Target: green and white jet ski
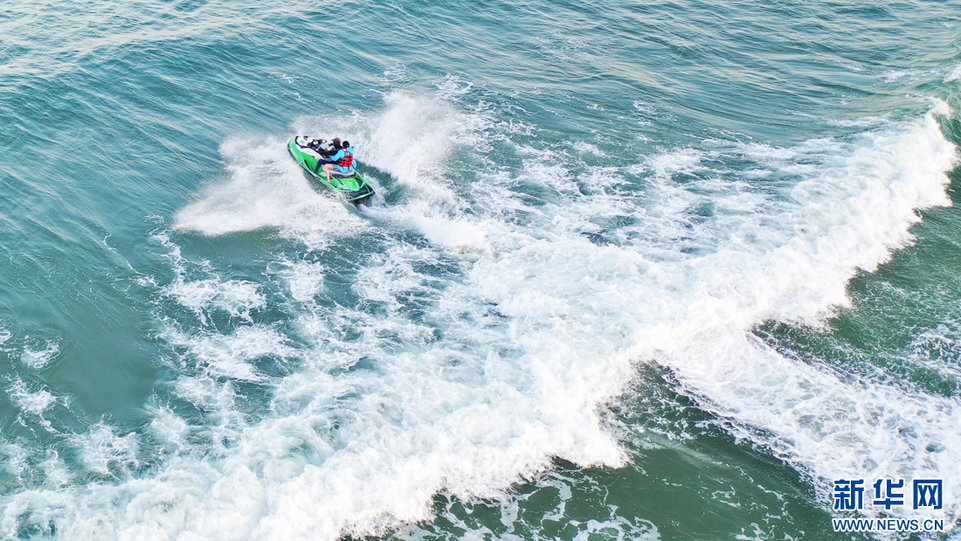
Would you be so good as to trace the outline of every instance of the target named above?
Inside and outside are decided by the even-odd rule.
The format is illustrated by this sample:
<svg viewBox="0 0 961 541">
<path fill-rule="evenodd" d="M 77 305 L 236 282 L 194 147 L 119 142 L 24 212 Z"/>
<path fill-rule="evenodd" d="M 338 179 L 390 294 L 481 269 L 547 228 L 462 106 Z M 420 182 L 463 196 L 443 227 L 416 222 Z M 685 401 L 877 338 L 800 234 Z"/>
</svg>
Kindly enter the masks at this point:
<svg viewBox="0 0 961 541">
<path fill-rule="evenodd" d="M 305 136 L 296 136 L 288 142 L 288 151 L 293 157 L 305 170 L 322 183 L 347 197 L 347 199 L 356 205 L 368 204 L 375 192 L 359 172 L 347 174 L 338 173 L 335 168 L 331 173 L 331 179 L 328 183 L 326 174 L 323 168 L 323 163 L 332 163 L 326 158 L 335 153 L 327 150 L 326 140 Z"/>
</svg>

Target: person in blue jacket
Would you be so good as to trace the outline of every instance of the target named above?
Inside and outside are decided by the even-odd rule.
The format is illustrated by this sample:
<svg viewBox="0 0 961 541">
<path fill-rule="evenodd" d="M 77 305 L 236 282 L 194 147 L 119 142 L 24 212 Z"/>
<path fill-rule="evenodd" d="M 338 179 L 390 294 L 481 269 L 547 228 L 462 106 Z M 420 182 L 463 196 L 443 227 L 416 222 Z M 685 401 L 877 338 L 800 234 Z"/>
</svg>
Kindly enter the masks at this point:
<svg viewBox="0 0 961 541">
<path fill-rule="evenodd" d="M 354 165 L 354 150 L 350 145 L 349 141 L 344 140 L 341 144 L 336 153 L 329 157 L 330 163 L 324 164 L 323 167 L 326 173 L 328 185 L 331 181 L 331 172 L 335 167 L 337 172 L 343 174 L 348 175 L 357 171 Z"/>
</svg>

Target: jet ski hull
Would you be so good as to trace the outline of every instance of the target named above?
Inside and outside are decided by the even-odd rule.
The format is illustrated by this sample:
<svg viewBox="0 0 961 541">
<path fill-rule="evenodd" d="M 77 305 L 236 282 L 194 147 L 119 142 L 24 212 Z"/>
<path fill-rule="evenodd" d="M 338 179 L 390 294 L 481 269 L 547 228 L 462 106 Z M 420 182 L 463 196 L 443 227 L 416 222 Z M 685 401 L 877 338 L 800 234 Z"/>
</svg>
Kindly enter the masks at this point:
<svg viewBox="0 0 961 541">
<path fill-rule="evenodd" d="M 366 203 L 374 194 L 374 190 L 359 172 L 349 175 L 344 175 L 332 172 L 330 183 L 323 168 L 323 157 L 315 151 L 306 145 L 314 138 L 305 136 L 298 136 L 291 139 L 288 144 L 288 150 L 292 157 L 312 176 L 335 191 L 342 194 L 350 201 L 358 205 Z"/>
</svg>

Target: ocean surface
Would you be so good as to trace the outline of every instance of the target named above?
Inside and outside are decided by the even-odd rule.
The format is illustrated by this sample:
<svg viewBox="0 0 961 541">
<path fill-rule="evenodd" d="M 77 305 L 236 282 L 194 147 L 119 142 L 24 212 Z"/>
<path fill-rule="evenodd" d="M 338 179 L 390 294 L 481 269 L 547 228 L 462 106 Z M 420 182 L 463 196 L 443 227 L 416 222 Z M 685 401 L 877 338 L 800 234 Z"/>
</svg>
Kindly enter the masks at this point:
<svg viewBox="0 0 961 541">
<path fill-rule="evenodd" d="M 465 1 L 229 2 L 223 0 L 3 1 L 0 16 L 0 540 L 312 540 L 776 540 L 961 539 L 961 211 L 952 203 L 961 197 L 961 1 Z M 348 138 L 378 194 L 372 207 L 357 209 L 306 175 L 286 153 L 286 140 L 297 134 Z M 942 480 L 943 509 L 896 505 L 889 510 L 872 503 L 874 481 Z M 835 517 L 938 518 L 945 531 L 875 534 L 833 531 Z M 863 511 L 834 510 L 836 480 L 864 480 Z"/>
</svg>

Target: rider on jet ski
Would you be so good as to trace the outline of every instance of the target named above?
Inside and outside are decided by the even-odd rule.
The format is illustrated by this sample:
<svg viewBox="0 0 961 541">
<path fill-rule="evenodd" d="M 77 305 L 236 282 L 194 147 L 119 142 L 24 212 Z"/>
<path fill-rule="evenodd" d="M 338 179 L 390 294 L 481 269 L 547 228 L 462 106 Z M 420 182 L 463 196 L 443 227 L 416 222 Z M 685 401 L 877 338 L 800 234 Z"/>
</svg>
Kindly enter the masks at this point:
<svg viewBox="0 0 961 541">
<path fill-rule="evenodd" d="M 324 163 L 323 167 L 327 175 L 327 179 L 328 185 L 331 181 L 331 173 L 336 167 L 336 172 L 345 177 L 357 172 L 354 163 L 354 150 L 348 141 L 341 142 L 339 138 L 334 138 L 333 144 L 337 151 L 328 157 L 329 162 Z"/>
<path fill-rule="evenodd" d="M 328 158 L 338 151 L 341 141 L 339 138 L 335 138 L 332 142 L 329 142 L 325 139 L 312 139 L 307 145 L 307 147 L 322 158 L 321 163 L 333 163 Z"/>
</svg>

